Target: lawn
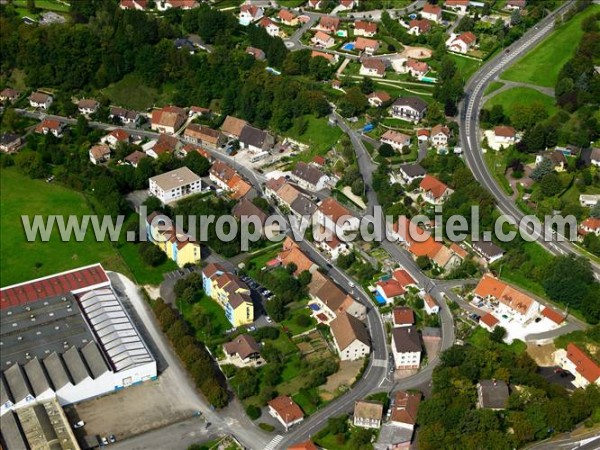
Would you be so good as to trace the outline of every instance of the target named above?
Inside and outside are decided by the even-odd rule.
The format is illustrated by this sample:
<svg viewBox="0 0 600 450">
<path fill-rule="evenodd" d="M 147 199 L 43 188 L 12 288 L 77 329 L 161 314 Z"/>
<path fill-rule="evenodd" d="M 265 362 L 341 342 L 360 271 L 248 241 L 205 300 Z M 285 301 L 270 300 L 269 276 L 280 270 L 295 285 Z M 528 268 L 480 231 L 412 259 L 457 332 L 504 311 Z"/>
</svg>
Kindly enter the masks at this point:
<svg viewBox="0 0 600 450">
<path fill-rule="evenodd" d="M 155 89 L 145 85 L 139 76 L 129 74 L 117 83 L 114 83 L 102 90 L 102 93 L 111 100 L 111 103 L 126 108 L 137 110 L 144 110 L 153 106 L 157 101 L 159 97 L 159 92 Z"/>
<path fill-rule="evenodd" d="M 512 119 L 519 113 L 517 106 L 525 105 L 537 102 L 543 104 L 550 117 L 557 111 L 554 98 L 527 87 L 515 87 L 499 93 L 488 100 L 485 104 L 484 109 L 490 109 L 495 105 L 502 105 L 505 113 Z"/>
<path fill-rule="evenodd" d="M 281 7 L 290 8 L 295 8 L 300 6 L 307 2 L 304 1 L 306 0 L 280 0 L 277 2 Z"/>
<path fill-rule="evenodd" d="M 459 71 L 466 82 L 481 66 L 481 62 L 479 61 L 464 57 L 459 56 L 454 54 L 450 54 L 449 57 L 451 59 L 456 63 L 458 71 Z"/>
<path fill-rule="evenodd" d="M 286 134 L 286 136 L 310 146 L 307 150 L 298 154 L 295 160 L 308 162 L 318 155 L 325 155 L 334 144 L 339 140 L 343 133 L 339 127 L 333 127 L 328 125 L 328 120 L 326 117 L 318 118 L 312 115 L 305 116 L 308 122 L 306 129 L 303 134 L 299 134 L 297 129 L 293 126 Z"/>
<path fill-rule="evenodd" d="M 309 330 L 315 327 L 316 323 L 314 319 L 310 317 L 311 315 L 311 310 L 307 307 L 306 302 L 296 302 L 288 306 L 289 311 L 285 320 L 281 322 L 282 327 L 294 336 Z M 298 318 L 303 316 L 308 318 L 308 326 L 303 326 L 298 324 Z"/>
<path fill-rule="evenodd" d="M 211 343 L 215 337 L 221 338 L 225 336 L 225 332 L 233 326 L 227 319 L 224 311 L 218 303 L 210 297 L 203 295 L 199 301 L 192 303 L 179 302 L 184 317 L 189 323 L 194 324 L 193 318 L 194 314 L 200 312 L 210 317 L 210 323 L 212 327 L 209 333 L 205 330 L 201 329 L 196 329 L 196 338 L 204 342 Z"/>
<path fill-rule="evenodd" d="M 35 0 L 35 5 L 37 9 L 53 11 L 60 12 L 69 12 L 69 5 L 55 0 Z M 18 8 L 27 8 L 27 0 L 13 0 L 14 6 Z"/>
<path fill-rule="evenodd" d="M 503 87 L 504 85 L 504 83 L 497 81 L 493 81 L 486 89 L 484 93 L 484 95 L 488 95 L 493 92 Z"/>
<path fill-rule="evenodd" d="M 564 65 L 573 55 L 583 34 L 581 24 L 584 19 L 600 11 L 600 5 L 591 5 L 583 12 L 578 14 L 551 34 L 532 51 L 501 75 L 502 79 L 525 82 L 548 87 L 554 87 L 560 71 Z"/>
<path fill-rule="evenodd" d="M 490 337 L 490 333 L 484 329 L 480 327 L 476 327 L 474 331 L 471 335 L 467 340 L 470 343 L 475 347 L 484 349 L 489 347 L 491 342 Z M 518 355 L 524 353 L 526 350 L 526 343 L 520 340 L 516 339 L 509 345 L 507 344 L 503 344 L 506 348 Z"/>
<path fill-rule="evenodd" d="M 109 241 L 97 242 L 92 233 L 87 233 L 82 242 L 71 241 L 61 242 L 58 230 L 53 230 L 49 242 L 43 242 L 39 239 L 33 242 L 27 242 L 20 215 L 40 215 L 46 217 L 51 214 L 67 216 L 73 214 L 79 216 L 92 213 L 84 195 L 65 188 L 55 183 L 49 184 L 42 180 L 33 180 L 20 173 L 14 168 L 0 170 L 2 214 L 0 220 L 1 250 L 0 254 L 1 276 L 1 285 L 4 286 L 99 262 L 107 269 L 123 272 L 129 276 L 129 270 Z"/>
</svg>

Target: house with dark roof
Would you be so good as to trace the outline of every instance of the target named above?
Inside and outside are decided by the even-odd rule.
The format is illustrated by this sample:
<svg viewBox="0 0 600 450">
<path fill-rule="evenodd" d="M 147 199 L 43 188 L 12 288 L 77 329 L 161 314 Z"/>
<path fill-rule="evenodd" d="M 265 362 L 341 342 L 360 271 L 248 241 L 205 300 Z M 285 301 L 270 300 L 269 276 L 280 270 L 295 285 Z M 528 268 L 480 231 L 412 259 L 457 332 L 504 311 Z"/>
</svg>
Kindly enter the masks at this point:
<svg viewBox="0 0 600 450">
<path fill-rule="evenodd" d="M 324 173 L 318 168 L 304 162 L 297 162 L 295 169 L 291 172 L 291 177 L 300 187 L 309 191 L 319 191 L 325 189 L 330 180 L 330 177 Z"/>
<path fill-rule="evenodd" d="M 271 150 L 274 144 L 274 138 L 267 132 L 248 125 L 243 128 L 239 138 L 240 147 L 256 154 Z"/>
<path fill-rule="evenodd" d="M 475 241 L 471 243 L 473 248 L 488 264 L 491 264 L 498 260 L 502 258 L 505 252 L 502 248 L 491 242 L 479 241 Z"/>
<path fill-rule="evenodd" d="M 256 60 L 261 61 L 265 60 L 266 58 L 265 52 L 261 49 L 250 46 L 246 48 L 245 52 L 250 55 L 254 57 Z"/>
<path fill-rule="evenodd" d="M 224 364 L 232 364 L 238 367 L 254 367 L 262 365 L 265 361 L 260 354 L 260 346 L 252 336 L 248 334 L 243 334 L 236 337 L 231 341 L 223 345 L 223 350 L 226 357 Z"/>
<path fill-rule="evenodd" d="M 372 58 L 363 58 L 361 62 L 361 66 L 359 70 L 360 75 L 364 76 L 379 77 L 384 77 L 385 75 L 386 66 L 384 61 L 380 59 Z"/>
<path fill-rule="evenodd" d="M 423 100 L 417 97 L 400 97 L 392 104 L 391 113 L 393 117 L 409 121 L 416 123 L 423 119 L 427 110 L 427 103 Z"/>
<path fill-rule="evenodd" d="M 123 125 L 134 126 L 134 127 L 139 125 L 141 118 L 140 114 L 138 112 L 118 107 L 111 107 L 110 110 L 109 117 L 114 123 L 117 122 Z"/>
<path fill-rule="evenodd" d="M 6 88 L 1 91 L 0 92 L 0 102 L 7 102 L 14 103 L 19 98 L 20 94 L 18 91 L 11 88 Z"/>
<path fill-rule="evenodd" d="M 7 153 L 14 153 L 18 151 L 23 144 L 23 140 L 20 135 L 12 133 L 7 133 L 0 136 L 0 151 Z"/>
<path fill-rule="evenodd" d="M 504 410 L 506 407 L 509 395 L 509 389 L 507 383 L 501 380 L 492 379 L 494 380 L 480 380 L 477 386 L 477 407 L 483 409 Z"/>
<path fill-rule="evenodd" d="M 419 334 L 415 326 L 397 327 L 392 328 L 392 351 L 396 369 L 417 369 L 420 367 L 420 363 L 422 351 L 422 346 Z"/>
<path fill-rule="evenodd" d="M 425 177 L 426 173 L 425 169 L 418 163 L 412 164 L 403 164 L 398 167 L 397 175 L 392 173 L 393 178 L 393 182 L 399 182 L 405 184 L 411 184 L 416 180 Z"/>
<path fill-rule="evenodd" d="M 93 99 L 83 99 L 78 102 L 78 110 L 80 114 L 89 115 L 94 114 L 98 109 L 100 105 L 101 104 L 97 101 Z"/>
<path fill-rule="evenodd" d="M 48 110 L 53 102 L 53 96 L 38 91 L 31 94 L 29 98 L 30 107 L 46 110 Z"/>
</svg>

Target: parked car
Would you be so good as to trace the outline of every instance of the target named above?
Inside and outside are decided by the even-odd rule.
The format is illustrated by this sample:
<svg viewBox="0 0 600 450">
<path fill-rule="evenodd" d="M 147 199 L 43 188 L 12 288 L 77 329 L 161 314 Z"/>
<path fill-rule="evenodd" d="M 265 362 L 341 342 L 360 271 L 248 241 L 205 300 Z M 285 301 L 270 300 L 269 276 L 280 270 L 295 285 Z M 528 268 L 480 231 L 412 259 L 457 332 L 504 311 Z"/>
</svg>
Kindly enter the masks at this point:
<svg viewBox="0 0 600 450">
<path fill-rule="evenodd" d="M 102 445 L 108 445 L 109 443 L 108 439 L 106 438 L 108 437 L 102 437 L 101 440 Z"/>
<path fill-rule="evenodd" d="M 117 440 L 115 436 L 116 435 L 110 435 L 109 438 L 110 443 L 115 443 Z"/>
<path fill-rule="evenodd" d="M 73 428 L 76 429 L 83 427 L 85 424 L 85 422 L 80 420 L 80 421 L 76 422 L 78 423 L 73 424 Z"/>
<path fill-rule="evenodd" d="M 272 319 L 268 316 L 265 317 L 265 318 L 268 323 L 272 323 Z"/>
</svg>

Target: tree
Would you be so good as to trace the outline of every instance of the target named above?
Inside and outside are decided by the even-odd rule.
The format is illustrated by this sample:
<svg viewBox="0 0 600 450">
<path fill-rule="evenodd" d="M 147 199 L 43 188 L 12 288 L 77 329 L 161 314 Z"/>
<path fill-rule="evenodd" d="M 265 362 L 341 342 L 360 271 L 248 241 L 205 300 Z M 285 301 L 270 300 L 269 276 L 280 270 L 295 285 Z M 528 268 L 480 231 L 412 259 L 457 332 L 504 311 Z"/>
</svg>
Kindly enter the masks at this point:
<svg viewBox="0 0 600 450">
<path fill-rule="evenodd" d="M 191 171 L 198 175 L 202 177 L 208 175 L 211 165 L 207 158 L 206 158 L 197 152 L 193 151 L 188 153 L 185 157 L 183 161 L 184 165 L 188 167 Z"/>
<path fill-rule="evenodd" d="M 555 195 L 559 193 L 562 189 L 562 185 L 561 181 L 559 177 L 556 173 L 552 172 L 543 176 L 540 182 L 541 191 L 545 196 L 550 197 Z"/>
<path fill-rule="evenodd" d="M 430 259 L 426 256 L 419 256 L 416 261 L 416 262 L 418 266 L 421 270 L 427 270 L 431 267 L 431 263 Z"/>
<path fill-rule="evenodd" d="M 166 254 L 157 246 L 149 242 L 141 242 L 138 246 L 138 252 L 145 264 L 155 267 L 163 263 L 166 259 Z"/>
<path fill-rule="evenodd" d="M 369 94 L 373 92 L 375 88 L 375 84 L 373 80 L 369 77 L 363 77 L 360 87 L 362 93 L 365 94 Z"/>
<path fill-rule="evenodd" d="M 510 21 L 512 26 L 516 26 L 520 24 L 522 20 L 521 13 L 519 9 L 514 9 L 511 15 Z"/>
<path fill-rule="evenodd" d="M 541 181 L 542 178 L 547 175 L 554 172 L 554 166 L 551 160 L 547 158 L 543 158 L 541 162 L 535 167 L 530 176 L 534 181 Z"/>
<path fill-rule="evenodd" d="M 378 149 L 378 153 L 383 157 L 390 157 L 394 155 L 395 151 L 391 145 L 387 143 L 384 143 L 380 145 Z"/>
<path fill-rule="evenodd" d="M 506 329 L 500 326 L 496 326 L 493 330 L 490 335 L 490 339 L 494 342 L 498 343 L 502 342 L 506 334 Z"/>
<path fill-rule="evenodd" d="M 352 184 L 351 186 L 351 190 L 353 194 L 359 196 L 363 194 L 364 190 L 364 182 L 361 178 L 357 178 Z"/>
<path fill-rule="evenodd" d="M 547 275 L 542 282 L 543 287 L 550 298 L 561 302 L 574 308 L 579 309 L 582 305 L 582 300 L 587 296 L 589 291 L 594 284 L 594 278 L 590 263 L 584 257 L 566 256 L 558 256 L 553 261 L 547 271 Z"/>
<path fill-rule="evenodd" d="M 342 98 L 339 103 L 340 114 L 345 117 L 352 117 L 357 115 L 363 112 L 367 109 L 368 103 L 367 99 L 358 86 L 355 86 L 348 89 L 346 93 Z"/>
</svg>

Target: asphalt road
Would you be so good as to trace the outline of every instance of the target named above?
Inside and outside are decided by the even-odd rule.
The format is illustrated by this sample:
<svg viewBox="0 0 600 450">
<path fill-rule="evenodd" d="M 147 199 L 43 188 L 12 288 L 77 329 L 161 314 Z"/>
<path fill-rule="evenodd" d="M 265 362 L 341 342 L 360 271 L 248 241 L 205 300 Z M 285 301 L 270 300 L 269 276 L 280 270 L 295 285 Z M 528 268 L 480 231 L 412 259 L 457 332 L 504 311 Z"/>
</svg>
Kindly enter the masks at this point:
<svg viewBox="0 0 600 450">
<path fill-rule="evenodd" d="M 466 96 L 460 107 L 460 138 L 466 161 L 476 179 L 495 197 L 499 210 L 505 215 L 514 218 L 517 224 L 525 215 L 497 183 L 487 166 L 484 160 L 479 134 L 479 112 L 482 108 L 485 89 L 497 76 L 529 51 L 533 49 L 539 42 L 553 31 L 555 17 L 565 12 L 574 2 L 569 1 L 541 21 L 508 49 L 509 53 L 501 53 L 483 66 L 468 82 L 465 87 Z M 567 241 L 561 242 L 554 240 L 550 243 L 538 237 L 537 242 L 553 255 L 581 254 L 574 245 Z M 590 260 L 596 277 L 600 279 L 600 265 Z M 526 226 L 520 225 L 521 230 L 526 231 Z"/>
</svg>

